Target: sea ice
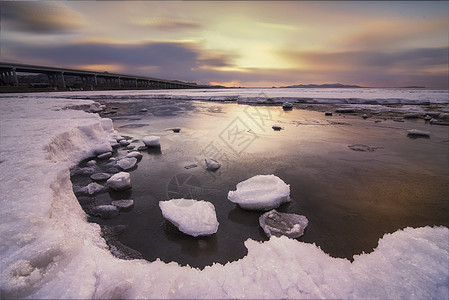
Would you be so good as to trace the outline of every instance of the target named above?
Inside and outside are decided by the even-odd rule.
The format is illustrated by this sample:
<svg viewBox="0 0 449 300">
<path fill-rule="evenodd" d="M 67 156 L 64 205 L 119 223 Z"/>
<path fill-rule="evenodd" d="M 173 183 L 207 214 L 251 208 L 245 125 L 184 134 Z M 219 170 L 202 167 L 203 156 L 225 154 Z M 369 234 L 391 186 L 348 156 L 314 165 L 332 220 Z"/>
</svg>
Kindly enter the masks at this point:
<svg viewBox="0 0 449 300">
<path fill-rule="evenodd" d="M 126 171 L 127 170 L 129 170 L 136 166 L 137 162 L 137 158 L 133 157 L 125 157 L 117 161 L 117 165 L 122 169 Z"/>
<path fill-rule="evenodd" d="M 220 168 L 221 166 L 221 164 L 217 161 L 214 159 L 206 156 L 205 161 L 207 169 L 212 170 L 216 170 Z"/>
<path fill-rule="evenodd" d="M 217 232 L 219 224 L 217 219 L 214 205 L 209 202 L 190 199 L 185 199 L 174 199 L 166 201 L 160 201 L 159 206 L 162 212 L 164 218 L 168 220 L 172 223 L 182 232 L 195 237 L 200 236 L 213 234 Z"/>
<path fill-rule="evenodd" d="M 308 220 L 305 216 L 296 214 L 286 213 L 280 213 L 273 209 L 270 211 L 265 213 L 259 217 L 259 223 L 262 228 L 268 237 L 274 236 L 279 237 L 284 235 L 290 238 L 296 238 L 301 236 L 304 234 L 304 230 L 308 224 Z"/>
<path fill-rule="evenodd" d="M 279 207 L 282 203 L 289 202 L 290 187 L 285 182 L 275 175 L 257 175 L 237 184 L 236 191 L 229 191 L 228 195 L 228 199 L 232 202 L 237 204 L 244 209 L 257 210 L 270 210 Z"/>
<path fill-rule="evenodd" d="M 120 172 L 116 174 L 115 174 L 108 179 L 106 183 L 108 187 L 112 188 L 113 190 L 120 191 L 125 190 L 131 188 L 131 185 L 130 174 L 126 172 Z"/>
<path fill-rule="evenodd" d="M 159 147 L 160 145 L 160 137 L 158 136 L 146 136 L 142 138 L 142 142 L 148 147 Z"/>
</svg>

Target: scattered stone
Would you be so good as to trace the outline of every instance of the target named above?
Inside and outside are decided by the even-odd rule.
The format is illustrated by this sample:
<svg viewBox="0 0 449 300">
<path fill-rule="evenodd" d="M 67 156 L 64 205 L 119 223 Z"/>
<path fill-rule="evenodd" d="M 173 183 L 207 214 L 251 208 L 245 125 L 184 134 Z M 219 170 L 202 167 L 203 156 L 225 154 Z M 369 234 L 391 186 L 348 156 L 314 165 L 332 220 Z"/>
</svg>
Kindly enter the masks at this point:
<svg viewBox="0 0 449 300">
<path fill-rule="evenodd" d="M 119 143 L 115 141 L 110 141 L 110 144 L 113 149 L 120 147 L 120 143 Z"/>
<path fill-rule="evenodd" d="M 133 152 L 129 152 L 126 156 L 128 158 L 135 158 L 139 161 L 141 158 L 142 160 L 143 155 L 140 153 L 136 151 L 131 151 Z"/>
<path fill-rule="evenodd" d="M 430 118 L 435 118 L 439 116 L 440 114 L 440 112 L 427 112 L 426 115 L 432 117 Z"/>
<path fill-rule="evenodd" d="M 116 206 L 112 205 L 100 205 L 95 207 L 90 211 L 94 216 L 98 216 L 104 219 L 108 219 L 113 218 L 119 215 L 120 214 L 119 210 Z"/>
<path fill-rule="evenodd" d="M 104 160 L 102 159 L 107 159 L 111 157 L 112 157 L 112 152 L 105 152 L 107 153 L 103 153 L 97 156 L 97 159 Z"/>
<path fill-rule="evenodd" d="M 426 120 L 424 121 L 428 121 L 432 120 L 432 117 L 430 115 L 426 115 L 424 119 Z"/>
<path fill-rule="evenodd" d="M 269 238 L 272 236 L 280 237 L 281 236 L 286 236 L 290 238 L 298 238 L 304 234 L 304 230 L 308 224 L 308 220 L 305 216 L 296 214 L 286 213 L 281 213 L 274 210 L 267 212 L 259 217 L 259 223 L 262 228 Z"/>
<path fill-rule="evenodd" d="M 121 169 L 116 165 L 106 165 L 108 166 L 103 167 L 103 171 L 106 173 L 110 173 L 113 174 L 121 172 Z"/>
<path fill-rule="evenodd" d="M 158 136 L 146 136 L 142 138 L 142 142 L 148 147 L 160 147 L 160 137 Z"/>
<path fill-rule="evenodd" d="M 140 146 L 136 149 L 139 151 L 144 151 L 148 150 L 148 147 L 146 146 Z"/>
<path fill-rule="evenodd" d="M 378 123 L 383 122 L 380 120 L 376 120 L 373 122 Z"/>
<path fill-rule="evenodd" d="M 146 112 L 149 110 L 145 108 L 143 108 L 139 110 L 141 111 L 139 112 Z"/>
<path fill-rule="evenodd" d="M 174 128 L 171 130 L 175 133 L 179 133 L 181 130 L 181 128 Z"/>
<path fill-rule="evenodd" d="M 116 174 L 115 174 L 108 179 L 106 185 L 116 191 L 121 191 L 132 188 L 131 187 L 131 183 L 130 174 L 126 172 L 120 172 Z"/>
<path fill-rule="evenodd" d="M 414 129 L 410 129 L 412 130 L 408 130 L 408 132 L 407 136 L 412 137 L 424 137 L 429 138 L 430 136 L 430 132 Z"/>
<path fill-rule="evenodd" d="M 125 147 L 129 145 L 130 143 L 126 140 L 124 139 L 119 141 L 120 146 Z"/>
<path fill-rule="evenodd" d="M 352 144 L 354 145 L 349 145 L 348 148 L 350 148 L 352 150 L 362 152 L 372 152 L 376 150 L 377 148 L 364 145 L 360 144 Z"/>
<path fill-rule="evenodd" d="M 105 180 L 109 179 L 112 175 L 113 174 L 105 173 L 95 173 L 90 176 L 91 179 L 97 182 L 105 181 Z"/>
<path fill-rule="evenodd" d="M 129 145 L 125 147 L 124 146 L 123 150 L 132 150 L 136 147 L 133 145 Z"/>
<path fill-rule="evenodd" d="M 222 165 L 215 160 L 215 159 L 208 157 L 206 157 L 205 160 L 206 165 L 208 170 L 216 170 L 220 168 L 221 166 Z"/>
<path fill-rule="evenodd" d="M 283 128 L 281 126 L 277 125 L 273 125 L 272 128 L 274 131 L 279 131 Z"/>
<path fill-rule="evenodd" d="M 289 102 L 285 102 L 282 107 L 284 109 L 282 110 L 288 111 L 293 109 L 293 104 Z"/>
<path fill-rule="evenodd" d="M 331 112 L 325 112 L 325 116 L 331 116 L 334 114 Z"/>
<path fill-rule="evenodd" d="M 136 166 L 137 160 L 135 157 L 127 157 L 120 159 L 117 163 L 117 165 L 122 169 L 126 171 L 127 170 L 131 169 Z"/>
<path fill-rule="evenodd" d="M 112 201 L 111 204 L 115 206 L 120 210 L 127 210 L 131 208 L 134 204 L 134 201 L 130 199 L 126 200 L 120 200 Z"/>
<path fill-rule="evenodd" d="M 184 167 L 185 169 L 189 169 L 197 167 L 197 164 L 191 164 L 189 165 Z"/>
<path fill-rule="evenodd" d="M 363 114 L 362 118 L 365 119 L 369 118 L 368 117 L 368 115 L 367 114 Z"/>
<path fill-rule="evenodd" d="M 195 237 L 213 234 L 217 232 L 219 225 L 217 219 L 214 205 L 212 203 L 205 201 L 199 201 L 191 199 L 185 199 L 174 199 L 166 201 L 160 201 L 159 206 L 162 212 L 164 218 L 171 222 L 174 225 L 182 232 Z"/>
<path fill-rule="evenodd" d="M 440 121 L 432 118 L 429 122 L 431 123 L 429 124 L 436 125 L 442 125 L 449 126 L 449 123 L 447 122 Z"/>
<path fill-rule="evenodd" d="M 393 119 L 393 121 L 398 122 L 403 122 L 405 121 L 401 118 L 395 118 L 397 119 Z"/>
</svg>

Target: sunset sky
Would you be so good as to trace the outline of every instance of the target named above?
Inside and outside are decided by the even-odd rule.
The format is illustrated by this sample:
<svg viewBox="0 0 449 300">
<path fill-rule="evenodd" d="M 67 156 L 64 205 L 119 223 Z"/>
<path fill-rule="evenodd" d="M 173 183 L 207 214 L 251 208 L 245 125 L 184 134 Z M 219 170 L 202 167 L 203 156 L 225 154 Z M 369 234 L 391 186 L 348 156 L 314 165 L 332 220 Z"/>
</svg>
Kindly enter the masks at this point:
<svg viewBox="0 0 449 300">
<path fill-rule="evenodd" d="M 408 2 L 362 1 L 337 2 L 315 1 L 264 2 L 116 1 L 57 1 L 23 2 L 1 1 L 0 61 L 89 69 L 197 82 L 203 84 L 219 84 L 229 86 L 265 87 L 315 83 L 337 83 L 385 87 L 419 85 L 435 88 L 448 88 L 449 18 L 449 1 Z"/>
</svg>

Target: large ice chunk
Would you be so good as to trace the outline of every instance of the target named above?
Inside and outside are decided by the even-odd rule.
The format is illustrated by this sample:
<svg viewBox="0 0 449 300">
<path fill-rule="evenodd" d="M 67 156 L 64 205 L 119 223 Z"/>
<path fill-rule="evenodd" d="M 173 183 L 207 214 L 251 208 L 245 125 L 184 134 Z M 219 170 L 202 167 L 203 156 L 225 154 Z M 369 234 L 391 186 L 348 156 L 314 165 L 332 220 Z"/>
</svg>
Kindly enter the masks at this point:
<svg viewBox="0 0 449 300">
<path fill-rule="evenodd" d="M 107 186 L 113 189 L 113 190 L 120 191 L 125 190 L 131 188 L 131 185 L 130 174 L 126 172 L 120 172 L 116 174 L 115 174 L 107 180 Z"/>
<path fill-rule="evenodd" d="M 279 237 L 283 235 L 292 238 L 296 238 L 301 236 L 304 234 L 304 230 L 308 224 L 308 220 L 305 216 L 296 214 L 286 213 L 281 213 L 274 210 L 267 212 L 259 217 L 259 223 L 268 237 L 274 236 Z"/>
<path fill-rule="evenodd" d="M 289 195 L 290 193 L 290 187 L 285 182 L 275 175 L 257 175 L 237 184 L 236 191 L 229 191 L 228 195 L 228 199 L 232 202 L 237 204 L 244 209 L 257 210 L 270 210 L 278 207 L 283 203 L 290 201 Z"/>
<path fill-rule="evenodd" d="M 190 199 L 182 199 L 174 199 L 166 201 L 160 201 L 159 206 L 162 212 L 164 218 L 168 220 L 172 223 L 182 232 L 195 237 L 200 236 L 213 234 L 217 232 L 219 224 L 217 220 L 214 204 L 206 201 L 201 201 Z"/>
</svg>

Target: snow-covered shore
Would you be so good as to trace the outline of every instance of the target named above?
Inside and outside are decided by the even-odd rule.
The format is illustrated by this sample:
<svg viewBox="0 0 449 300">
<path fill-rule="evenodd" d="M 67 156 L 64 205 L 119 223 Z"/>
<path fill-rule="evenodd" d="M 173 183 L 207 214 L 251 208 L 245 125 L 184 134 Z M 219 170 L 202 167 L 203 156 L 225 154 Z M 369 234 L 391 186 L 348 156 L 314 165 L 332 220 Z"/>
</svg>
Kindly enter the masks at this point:
<svg viewBox="0 0 449 300">
<path fill-rule="evenodd" d="M 442 227 L 409 228 L 385 235 L 372 253 L 355 256 L 353 263 L 346 259 L 332 258 L 314 245 L 285 238 L 272 237 L 268 242 L 247 241 L 248 255 L 241 260 L 223 265 L 217 264 L 202 270 L 179 266 L 175 263 L 153 262 L 142 260 L 120 260 L 112 255 L 100 234 L 100 226 L 88 222 L 72 190 L 69 168 L 90 154 L 95 147 L 109 141 L 113 129 L 109 121 L 102 121 L 98 115 L 64 108 L 72 105 L 89 104 L 91 101 L 47 98 L 1 98 L 1 155 L 0 159 L 1 209 L 0 218 L 1 250 L 1 298 L 390 298 L 447 299 L 449 295 L 449 228 Z"/>
</svg>

